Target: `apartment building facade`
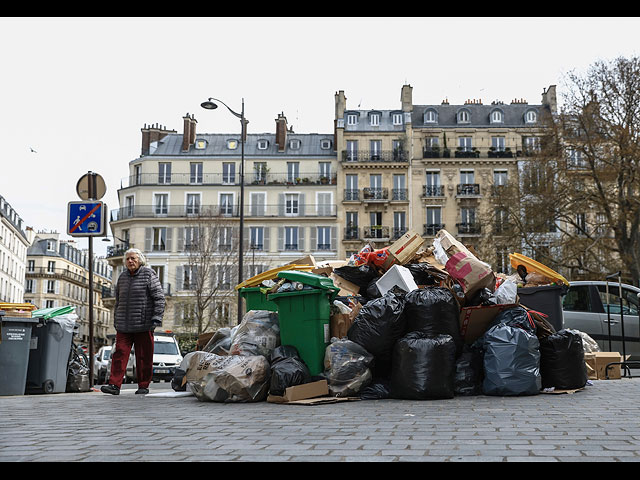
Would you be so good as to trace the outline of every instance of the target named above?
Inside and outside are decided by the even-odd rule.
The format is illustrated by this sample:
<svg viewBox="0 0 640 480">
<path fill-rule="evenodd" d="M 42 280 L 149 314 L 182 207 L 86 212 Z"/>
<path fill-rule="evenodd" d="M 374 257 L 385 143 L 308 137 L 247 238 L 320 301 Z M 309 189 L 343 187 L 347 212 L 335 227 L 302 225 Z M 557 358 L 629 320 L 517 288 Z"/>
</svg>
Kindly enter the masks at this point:
<svg viewBox="0 0 640 480">
<path fill-rule="evenodd" d="M 33 239 L 33 231 L 28 227 L 24 227 L 22 219 L 5 198 L 0 195 L 0 301 L 10 303 L 24 303 L 25 274 L 27 259 L 27 251 Z"/>
<path fill-rule="evenodd" d="M 74 240 L 60 240 L 60 233 L 38 232 L 27 252 L 27 265 L 25 277 L 25 302 L 33 303 L 38 308 L 50 308 L 70 305 L 75 307 L 75 312 L 78 316 L 78 333 L 77 338 L 80 343 L 89 344 L 89 260 L 88 251 L 77 247 Z M 112 319 L 112 313 L 103 301 L 103 294 L 111 291 L 113 270 L 105 258 L 94 256 L 93 263 L 93 328 L 94 344 L 97 348 L 108 343 L 107 335 L 115 334 Z"/>
<path fill-rule="evenodd" d="M 212 307 L 222 323 L 234 324 L 237 317 L 237 297 L 234 288 L 238 281 L 239 206 L 242 148 L 240 134 L 198 133 L 195 117 L 187 114 L 183 119 L 183 134 L 156 125 L 142 128 L 142 154 L 129 164 L 129 176 L 118 191 L 120 209 L 111 212 L 111 227 L 116 243 L 107 253 L 116 279 L 123 270 L 123 255 L 128 247 L 140 248 L 163 284 L 167 301 L 163 327 L 178 332 L 189 331 L 190 298 L 194 295 L 194 278 L 199 267 L 191 262 L 193 249 L 204 245 L 203 221 L 215 226 L 214 265 L 209 275 L 218 289 Z M 337 167 L 333 134 L 296 134 L 288 124 L 283 113 L 275 119 L 275 132 L 246 134 L 244 151 L 243 280 L 311 253 L 318 261 L 338 258 L 336 189 Z"/>
</svg>

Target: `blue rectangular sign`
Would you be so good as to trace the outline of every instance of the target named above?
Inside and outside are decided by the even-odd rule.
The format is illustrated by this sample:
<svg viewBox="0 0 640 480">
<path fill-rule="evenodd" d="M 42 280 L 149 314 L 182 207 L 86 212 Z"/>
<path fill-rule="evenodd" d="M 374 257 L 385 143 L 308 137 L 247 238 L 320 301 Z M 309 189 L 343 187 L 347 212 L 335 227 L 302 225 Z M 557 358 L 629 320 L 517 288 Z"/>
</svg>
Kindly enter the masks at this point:
<svg viewBox="0 0 640 480">
<path fill-rule="evenodd" d="M 95 201 L 77 201 L 68 203 L 68 234 L 72 236 L 102 236 L 106 235 L 106 206 L 103 202 Z"/>
</svg>

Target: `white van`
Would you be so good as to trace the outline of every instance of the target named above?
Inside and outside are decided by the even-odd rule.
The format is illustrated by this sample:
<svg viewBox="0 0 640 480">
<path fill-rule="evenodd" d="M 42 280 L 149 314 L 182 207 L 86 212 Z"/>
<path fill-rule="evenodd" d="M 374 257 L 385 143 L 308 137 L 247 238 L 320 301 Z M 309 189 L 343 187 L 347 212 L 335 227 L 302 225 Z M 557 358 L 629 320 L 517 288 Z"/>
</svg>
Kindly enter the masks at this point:
<svg viewBox="0 0 640 480">
<path fill-rule="evenodd" d="M 175 334 L 169 331 L 162 332 L 154 332 L 153 376 L 151 381 L 158 382 L 162 380 L 170 382 L 173 377 L 176 369 L 183 360 Z M 137 383 L 135 357 L 135 345 L 133 345 L 127 365 L 123 383 Z"/>
</svg>

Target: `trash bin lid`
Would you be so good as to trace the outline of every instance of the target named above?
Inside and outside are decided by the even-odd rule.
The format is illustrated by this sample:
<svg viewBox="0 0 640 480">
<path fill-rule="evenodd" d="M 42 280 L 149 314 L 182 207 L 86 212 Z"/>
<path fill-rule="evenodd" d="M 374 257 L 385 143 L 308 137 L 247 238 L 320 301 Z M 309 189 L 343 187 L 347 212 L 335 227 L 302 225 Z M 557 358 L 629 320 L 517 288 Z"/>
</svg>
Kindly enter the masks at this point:
<svg viewBox="0 0 640 480">
<path fill-rule="evenodd" d="M 65 306 L 61 307 L 54 307 L 35 310 L 32 312 L 32 316 L 35 317 L 46 319 L 73 312 L 76 308 L 73 306 Z"/>
<path fill-rule="evenodd" d="M 282 278 L 294 282 L 299 282 L 305 285 L 308 285 L 313 287 L 332 291 L 333 296 L 334 298 L 341 289 L 333 284 L 333 280 L 327 277 L 309 272 L 299 271 L 295 271 L 285 270 L 287 271 L 282 271 L 277 274 L 277 278 Z"/>
<path fill-rule="evenodd" d="M 542 264 L 530 258 L 518 253 L 509 254 L 511 266 L 515 269 L 517 269 L 519 265 L 523 265 L 529 273 L 534 272 L 539 273 L 553 280 L 568 286 L 569 282 L 567 279 L 558 273 Z"/>
</svg>

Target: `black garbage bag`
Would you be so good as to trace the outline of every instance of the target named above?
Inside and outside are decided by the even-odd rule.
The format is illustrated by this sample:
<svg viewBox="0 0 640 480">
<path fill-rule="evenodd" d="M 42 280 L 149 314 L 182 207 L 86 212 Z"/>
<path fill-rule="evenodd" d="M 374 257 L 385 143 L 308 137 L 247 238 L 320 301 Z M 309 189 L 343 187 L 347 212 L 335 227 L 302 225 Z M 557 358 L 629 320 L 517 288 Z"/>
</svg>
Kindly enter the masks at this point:
<svg viewBox="0 0 640 480">
<path fill-rule="evenodd" d="M 358 286 L 364 291 L 372 281 L 379 278 L 379 275 L 374 268 L 367 264 L 357 266 L 353 266 L 347 265 L 334 269 L 333 273 Z"/>
<path fill-rule="evenodd" d="M 295 346 L 289 345 L 282 345 L 275 348 L 271 355 L 271 376 L 269 390 L 269 395 L 280 396 L 284 395 L 286 388 L 307 383 L 311 381 L 311 375 L 307 366 L 301 358 Z"/>
<path fill-rule="evenodd" d="M 454 394 L 461 396 L 482 395 L 482 383 L 484 375 L 483 356 L 483 351 L 481 346 L 473 344 L 471 345 L 464 345 L 461 352 L 456 361 L 456 370 L 454 382 Z"/>
<path fill-rule="evenodd" d="M 459 305 L 450 289 L 443 287 L 429 287 L 414 290 L 406 294 L 404 311 L 407 324 L 407 332 L 420 331 L 432 335 L 450 335 L 456 345 L 457 355 L 461 352 L 463 345 L 463 339 L 460 333 L 459 319 L 460 313 Z"/>
<path fill-rule="evenodd" d="M 75 358 L 69 362 L 67 368 L 67 381 L 65 389 L 65 392 L 89 392 L 91 387 L 89 376 L 89 368 L 82 362 Z M 73 345 L 72 348 L 76 348 Z"/>
<path fill-rule="evenodd" d="M 370 368 L 374 360 L 373 356 L 360 345 L 348 339 L 334 339 L 331 344 L 327 346 L 324 359 L 324 369 L 323 376 L 326 378 L 330 395 L 337 397 L 344 397 L 357 395 L 360 390 L 368 385 L 372 379 L 372 374 Z"/>
<path fill-rule="evenodd" d="M 499 324 L 490 328 L 483 337 L 484 360 L 484 378 L 482 386 L 483 394 L 502 396 L 531 395 L 538 394 L 541 388 L 540 361 L 539 341 L 537 337 L 521 328 L 503 324 Z"/>
<path fill-rule="evenodd" d="M 377 285 L 378 278 L 374 278 L 369 284 L 364 291 L 365 294 L 368 302 L 369 301 L 378 298 L 382 296 Z"/>
<path fill-rule="evenodd" d="M 391 398 L 390 387 L 390 380 L 386 378 L 376 378 L 378 377 L 372 379 L 370 384 L 362 389 L 359 393 L 359 398 L 363 400 L 374 400 Z"/>
<path fill-rule="evenodd" d="M 358 344 L 375 357 L 391 356 L 395 342 L 404 335 L 406 322 L 403 313 L 405 301 L 403 296 L 388 293 L 378 298 L 368 302 L 362 307 L 354 320 L 347 333 L 347 338 Z"/>
<path fill-rule="evenodd" d="M 518 306 L 500 312 L 490 324 L 487 330 L 496 325 L 503 324 L 523 329 L 528 332 L 535 334 L 536 332 L 536 325 L 533 319 L 523 307 Z"/>
<path fill-rule="evenodd" d="M 454 398 L 454 386 L 456 347 L 452 337 L 448 335 L 438 335 L 434 336 L 420 331 L 415 331 L 407 334 L 396 342 L 393 353 L 391 382 L 390 391 L 393 398 L 406 399 L 439 399 Z"/>
<path fill-rule="evenodd" d="M 579 334 L 563 329 L 540 340 L 540 370 L 543 388 L 570 389 L 581 388 L 586 384 L 588 379 L 584 357 L 584 350 L 582 338 Z"/>
<path fill-rule="evenodd" d="M 438 283 L 434 277 L 430 272 L 429 274 L 429 269 L 433 268 L 430 264 L 426 263 L 414 263 L 403 265 L 408 269 L 412 275 L 416 284 L 423 286 L 430 286 L 435 285 Z"/>
</svg>

